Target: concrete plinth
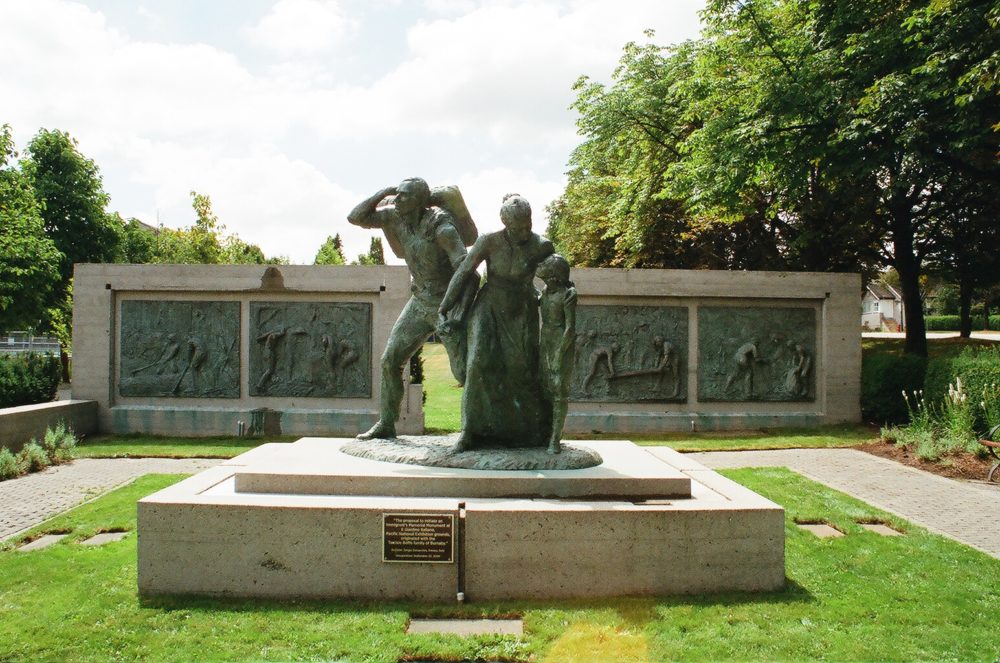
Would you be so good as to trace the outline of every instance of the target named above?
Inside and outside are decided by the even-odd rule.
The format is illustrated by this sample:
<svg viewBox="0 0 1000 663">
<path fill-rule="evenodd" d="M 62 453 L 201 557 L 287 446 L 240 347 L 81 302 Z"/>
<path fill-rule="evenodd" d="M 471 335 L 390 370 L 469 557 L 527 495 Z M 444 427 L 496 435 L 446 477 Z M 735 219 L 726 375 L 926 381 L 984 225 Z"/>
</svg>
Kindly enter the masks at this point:
<svg viewBox="0 0 1000 663">
<path fill-rule="evenodd" d="M 784 586 L 784 521 L 782 508 L 678 453 L 658 451 L 656 456 L 628 442 L 573 442 L 596 449 L 606 461 L 600 467 L 574 471 L 492 472 L 397 465 L 347 456 L 338 450 L 344 439 L 307 438 L 292 444 L 267 444 L 139 501 L 139 588 L 142 595 L 189 594 L 303 598 L 348 598 L 453 601 L 459 591 L 470 601 L 675 594 L 741 590 L 776 590 Z M 385 561 L 385 514 L 424 514 L 454 518 L 454 560 L 442 563 Z M 530 495 L 570 495 L 557 499 Z"/>
</svg>

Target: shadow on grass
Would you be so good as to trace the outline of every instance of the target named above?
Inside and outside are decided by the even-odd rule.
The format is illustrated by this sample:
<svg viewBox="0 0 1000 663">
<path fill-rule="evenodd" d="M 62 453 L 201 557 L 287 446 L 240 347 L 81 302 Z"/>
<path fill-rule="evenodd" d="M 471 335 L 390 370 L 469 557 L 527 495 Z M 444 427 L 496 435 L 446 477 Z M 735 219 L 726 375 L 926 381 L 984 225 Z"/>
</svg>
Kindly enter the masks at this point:
<svg viewBox="0 0 1000 663">
<path fill-rule="evenodd" d="M 311 612 L 317 613 L 403 612 L 412 617 L 446 619 L 520 619 L 528 610 L 615 610 L 623 622 L 640 626 L 657 619 L 656 609 L 666 607 L 697 606 L 721 606 L 809 604 L 816 600 L 807 589 L 792 579 L 786 578 L 786 588 L 772 592 L 731 592 L 690 595 L 588 599 L 501 601 L 455 605 L 414 602 L 395 602 L 360 600 L 331 600 L 313 599 L 291 600 L 175 595 L 138 598 L 141 608 L 169 611 L 220 611 L 243 613 Z"/>
</svg>

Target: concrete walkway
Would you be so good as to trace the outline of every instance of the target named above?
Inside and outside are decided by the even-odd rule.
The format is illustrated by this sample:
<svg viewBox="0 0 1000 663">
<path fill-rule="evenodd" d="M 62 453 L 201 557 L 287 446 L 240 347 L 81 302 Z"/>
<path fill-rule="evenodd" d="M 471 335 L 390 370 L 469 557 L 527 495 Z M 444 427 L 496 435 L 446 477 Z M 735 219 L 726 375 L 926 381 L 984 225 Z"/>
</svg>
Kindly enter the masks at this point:
<svg viewBox="0 0 1000 663">
<path fill-rule="evenodd" d="M 0 542 L 100 494 L 124 484 L 140 476 L 151 473 L 190 474 L 211 467 L 221 461 L 208 459 L 78 459 L 69 464 L 56 466 L 15 479 L 0 482 Z"/>
<path fill-rule="evenodd" d="M 993 556 L 1000 559 L 1000 528 L 997 518 L 1000 513 L 1000 485 L 955 480 L 942 477 L 853 449 L 793 449 L 787 450 L 696 453 L 691 456 L 712 469 L 778 466 L 787 467 L 811 479 Z"/>
</svg>

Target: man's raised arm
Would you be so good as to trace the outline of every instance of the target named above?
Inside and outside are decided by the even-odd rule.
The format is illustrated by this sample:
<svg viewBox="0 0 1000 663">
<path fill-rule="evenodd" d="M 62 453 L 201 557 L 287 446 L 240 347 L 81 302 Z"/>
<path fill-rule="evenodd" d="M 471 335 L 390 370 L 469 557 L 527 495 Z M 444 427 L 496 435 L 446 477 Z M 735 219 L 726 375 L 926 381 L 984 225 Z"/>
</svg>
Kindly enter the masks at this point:
<svg viewBox="0 0 1000 663">
<path fill-rule="evenodd" d="M 360 203 L 349 213 L 347 219 L 351 224 L 366 228 L 378 228 L 382 227 L 382 221 L 378 218 L 379 214 L 376 209 L 379 203 L 386 197 L 397 193 L 396 187 L 386 187 Z"/>
</svg>

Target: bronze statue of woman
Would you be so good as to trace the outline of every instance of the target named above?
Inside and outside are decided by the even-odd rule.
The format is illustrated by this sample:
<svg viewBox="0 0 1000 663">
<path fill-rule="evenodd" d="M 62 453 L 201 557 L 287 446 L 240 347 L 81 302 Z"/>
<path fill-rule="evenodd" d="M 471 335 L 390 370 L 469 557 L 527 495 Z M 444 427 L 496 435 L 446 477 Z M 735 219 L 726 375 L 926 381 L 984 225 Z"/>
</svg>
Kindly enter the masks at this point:
<svg viewBox="0 0 1000 663">
<path fill-rule="evenodd" d="M 504 199 L 500 214 L 505 229 L 480 236 L 456 270 L 440 306 L 441 333 L 461 333 L 455 320 L 447 320 L 469 279 L 478 279 L 476 269 L 484 260 L 487 266 L 486 281 L 477 294 L 466 321 L 468 345 L 466 377 L 462 403 L 462 431 L 454 450 L 461 451 L 474 448 L 544 446 L 548 444 L 551 428 L 551 405 L 544 400 L 539 375 L 539 324 L 537 295 L 533 285 L 536 266 L 555 251 L 550 241 L 532 232 L 531 209 L 527 200 L 516 194 L 509 194 Z"/>
</svg>

